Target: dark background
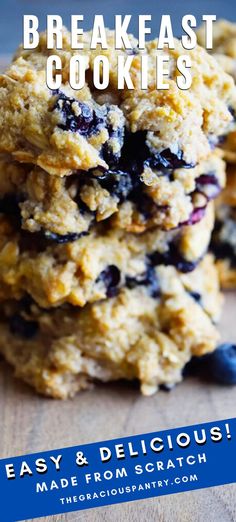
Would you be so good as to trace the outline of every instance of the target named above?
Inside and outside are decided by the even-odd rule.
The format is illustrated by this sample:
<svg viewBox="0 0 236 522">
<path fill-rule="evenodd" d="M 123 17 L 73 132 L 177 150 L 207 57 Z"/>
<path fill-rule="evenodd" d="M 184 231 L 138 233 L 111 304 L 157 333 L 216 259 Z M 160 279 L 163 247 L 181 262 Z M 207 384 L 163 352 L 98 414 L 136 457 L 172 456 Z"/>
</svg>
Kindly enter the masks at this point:
<svg viewBox="0 0 236 522">
<path fill-rule="evenodd" d="M 91 29 L 93 16 L 96 14 L 104 14 L 107 27 L 113 28 L 114 14 L 133 14 L 133 21 L 131 28 L 132 32 L 136 33 L 138 14 L 151 14 L 153 18 L 153 34 L 155 37 L 159 29 L 160 15 L 170 13 L 176 37 L 180 34 L 181 27 L 180 23 L 182 15 L 190 13 L 195 15 L 200 24 L 202 14 L 216 14 L 217 17 L 224 17 L 236 22 L 236 0 L 164 0 L 162 1 L 158 0 L 0 0 L 0 54 L 12 53 L 22 40 L 22 18 L 23 14 L 34 14 L 39 17 L 41 30 L 45 29 L 46 19 L 46 14 L 58 14 L 62 16 L 65 25 L 69 26 L 69 18 L 71 14 L 84 14 L 84 29 Z"/>
</svg>

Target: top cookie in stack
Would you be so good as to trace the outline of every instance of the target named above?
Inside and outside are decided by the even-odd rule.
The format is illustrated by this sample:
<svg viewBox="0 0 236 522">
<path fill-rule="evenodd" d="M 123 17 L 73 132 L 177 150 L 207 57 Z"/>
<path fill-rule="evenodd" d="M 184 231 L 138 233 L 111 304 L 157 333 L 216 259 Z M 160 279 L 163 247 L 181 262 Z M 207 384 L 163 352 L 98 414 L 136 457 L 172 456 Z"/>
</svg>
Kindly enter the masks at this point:
<svg viewBox="0 0 236 522">
<path fill-rule="evenodd" d="M 230 111 L 236 102 L 232 81 L 203 49 L 198 47 L 192 51 L 185 51 L 191 58 L 192 87 L 184 91 L 178 88 L 175 81 L 179 73 L 175 62 L 184 51 L 180 43 L 175 40 L 175 50 L 156 51 L 158 41 L 148 43 L 145 51 L 139 52 L 135 47 L 130 74 L 136 89 L 131 91 L 127 89 L 117 91 L 117 57 L 122 51 L 115 51 L 113 33 L 108 33 L 109 50 L 89 50 L 89 34 L 85 35 L 85 50 L 88 61 L 87 76 L 88 82 L 84 89 L 76 92 L 69 87 L 69 59 L 77 52 L 70 49 L 70 34 L 65 31 L 62 51 L 48 50 L 46 46 L 46 36 L 42 33 L 38 49 L 31 51 L 20 49 L 10 68 L 5 75 L 1 77 L 1 103 L 2 109 L 0 122 L 1 138 L 0 151 L 11 153 L 16 160 L 37 165 L 49 173 L 63 176 L 79 170 L 87 171 L 98 168 L 102 170 L 113 169 L 123 165 L 123 146 L 127 159 L 132 163 L 125 168 L 134 166 L 132 160 L 139 160 L 142 175 L 146 173 L 143 167 L 156 170 L 194 167 L 201 160 L 206 158 L 221 136 L 227 132 L 232 116 Z M 94 57 L 98 54 L 105 53 L 109 58 L 111 68 L 110 86 L 106 93 L 96 92 L 89 82 L 89 73 L 93 69 Z M 62 56 L 63 70 L 63 84 L 59 92 L 49 91 L 46 82 L 46 62 L 48 55 L 56 53 Z M 155 61 L 158 54 L 168 52 L 170 61 L 169 90 L 156 90 L 155 85 Z M 144 52 L 149 58 L 149 88 L 141 91 L 140 80 L 141 58 Z M 137 136 L 141 141 L 132 141 L 133 135 L 140 131 Z"/>
</svg>

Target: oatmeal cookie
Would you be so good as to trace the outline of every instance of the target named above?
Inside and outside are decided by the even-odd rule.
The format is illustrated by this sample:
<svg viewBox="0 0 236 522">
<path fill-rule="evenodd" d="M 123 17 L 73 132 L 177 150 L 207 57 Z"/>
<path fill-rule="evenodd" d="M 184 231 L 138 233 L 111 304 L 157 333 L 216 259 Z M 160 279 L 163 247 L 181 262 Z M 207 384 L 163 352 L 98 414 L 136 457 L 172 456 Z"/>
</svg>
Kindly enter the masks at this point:
<svg viewBox="0 0 236 522">
<path fill-rule="evenodd" d="M 128 172 L 118 170 L 103 172 L 98 170 L 77 174 L 62 178 L 51 175 L 39 168 L 10 161 L 9 157 L 0 157 L 0 210 L 15 208 L 15 213 L 19 215 L 21 220 L 21 227 L 25 230 L 58 236 L 58 241 L 77 237 L 83 233 L 87 233 L 94 224 L 109 220 L 109 227 L 118 228 L 135 233 L 140 233 L 155 226 L 167 230 L 172 229 L 184 224 L 194 224 L 202 218 L 209 200 L 214 199 L 220 192 L 225 184 L 225 165 L 217 150 L 193 169 L 183 169 L 156 171 L 147 166 L 139 178 L 137 164 L 130 167 Z"/>
<path fill-rule="evenodd" d="M 199 356 L 214 349 L 218 340 L 218 334 L 214 324 L 218 317 L 221 301 L 218 285 L 218 277 L 211 257 L 207 256 L 192 274 L 180 274 L 172 267 L 161 266 L 155 269 L 156 287 L 156 295 L 152 297 L 145 287 L 139 285 L 129 289 L 123 289 L 118 296 L 95 303 L 87 305 L 81 310 L 76 307 L 65 305 L 49 312 L 39 307 L 28 298 L 15 302 L 8 301 L 1 305 L 0 342 L 0 351 L 13 366 L 17 376 L 33 386 L 40 393 L 57 398 L 67 398 L 86 388 L 95 380 L 106 382 L 120 379 L 139 380 L 142 394 L 149 395 L 157 391 L 158 387 L 163 384 L 170 386 L 182 380 L 182 370 L 192 355 Z"/>
<path fill-rule="evenodd" d="M 0 152 L 11 153 L 17 161 L 36 164 L 51 174 L 67 175 L 76 170 L 88 171 L 97 167 L 107 170 L 118 167 L 127 136 L 132 133 L 137 142 L 134 152 L 138 151 L 140 132 L 145 143 L 145 151 L 144 164 L 158 169 L 167 168 L 171 169 L 192 167 L 207 156 L 222 136 L 228 132 L 233 119 L 231 107 L 236 105 L 236 90 L 232 78 L 224 72 L 220 65 L 200 47 L 192 51 L 185 51 L 176 39 L 174 50 L 157 51 L 158 41 L 149 42 L 144 51 L 134 50 L 130 72 L 135 84 L 132 90 L 123 89 L 118 91 L 115 81 L 118 69 L 113 64 L 119 53 L 128 54 L 124 50 L 118 51 L 114 49 L 114 35 L 108 31 L 108 48 L 105 52 L 101 48 L 92 51 L 88 48 L 89 35 L 83 35 L 86 43 L 83 53 L 87 58 L 87 85 L 79 91 L 72 90 L 68 83 L 69 59 L 77 52 L 70 49 L 70 34 L 65 30 L 62 51 L 56 51 L 63 61 L 63 82 L 59 91 L 50 91 L 46 84 L 45 65 L 48 55 L 55 53 L 55 49 L 47 51 L 45 34 L 41 34 L 39 48 L 33 52 L 20 50 L 6 73 L 0 76 L 0 102 L 2 109 L 0 117 L 0 129 L 1 135 Z M 100 53 L 108 55 L 111 66 L 110 85 L 106 93 L 97 92 L 90 80 L 95 56 Z M 158 53 L 167 53 L 170 59 L 169 90 L 157 90 L 154 85 L 153 66 Z M 180 90 L 176 84 L 176 77 L 179 73 L 176 64 L 178 55 L 189 53 L 192 63 L 193 82 L 190 90 Z M 140 62 L 142 53 L 146 55 L 150 63 L 149 71 L 150 83 L 147 90 L 140 90 Z"/>
<path fill-rule="evenodd" d="M 227 181 L 227 186 L 217 201 L 216 212 L 216 223 L 211 243 L 211 248 L 217 260 L 216 265 L 219 270 L 221 283 L 224 288 L 236 288 L 236 167 L 233 165 L 228 168 Z"/>
<path fill-rule="evenodd" d="M 193 270 L 208 248 L 214 221 L 214 214 L 211 202 L 207 208 L 204 218 L 197 224 L 183 227 L 168 232 L 158 229 L 154 229 L 138 235 L 125 232 L 121 230 L 108 228 L 104 225 L 97 226 L 91 229 L 90 233 L 79 238 L 70 237 L 63 240 L 52 234 L 46 234 L 23 232 L 18 225 L 18 221 L 9 204 L 0 216 L 0 301 L 10 297 L 18 300 L 26 291 L 41 307 L 55 307 L 67 302 L 77 306 L 83 306 L 88 302 L 93 302 L 118 293 L 123 286 L 132 287 L 137 281 L 139 285 L 149 286 L 152 293 L 152 274 L 156 265 L 171 265 L 177 267 L 180 272 L 188 272 Z"/>
</svg>

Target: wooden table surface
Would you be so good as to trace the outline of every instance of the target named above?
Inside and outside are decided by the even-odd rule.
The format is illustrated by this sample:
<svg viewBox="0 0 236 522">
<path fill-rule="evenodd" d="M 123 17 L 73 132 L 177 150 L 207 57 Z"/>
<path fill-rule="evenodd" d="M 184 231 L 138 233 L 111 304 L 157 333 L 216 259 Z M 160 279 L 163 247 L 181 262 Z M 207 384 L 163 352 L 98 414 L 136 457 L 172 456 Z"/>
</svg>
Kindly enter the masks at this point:
<svg viewBox="0 0 236 522">
<path fill-rule="evenodd" d="M 138 391 L 131 386 L 119 385 L 100 386 L 90 391 L 81 393 L 75 399 L 63 402 L 43 398 L 36 395 L 29 387 L 14 379 L 12 371 L 4 362 L 0 360 L 0 403 L 1 421 L 0 458 L 35 452 L 141 433 L 227 418 L 235 417 L 236 388 L 224 387 L 205 383 L 195 379 L 186 380 L 175 388 L 171 393 L 161 392 L 152 397 L 146 398 L 139 395 Z M 37 520 L 47 522 L 141 522 L 216 522 L 236 522 L 236 485 L 231 485 L 146 500 L 100 508 L 53 517 L 45 517 Z M 226 297 L 223 317 L 220 326 L 223 340 L 236 343 L 236 294 L 228 293 Z M 8 62 L 8 57 L 4 57 L 0 64 Z"/>
</svg>

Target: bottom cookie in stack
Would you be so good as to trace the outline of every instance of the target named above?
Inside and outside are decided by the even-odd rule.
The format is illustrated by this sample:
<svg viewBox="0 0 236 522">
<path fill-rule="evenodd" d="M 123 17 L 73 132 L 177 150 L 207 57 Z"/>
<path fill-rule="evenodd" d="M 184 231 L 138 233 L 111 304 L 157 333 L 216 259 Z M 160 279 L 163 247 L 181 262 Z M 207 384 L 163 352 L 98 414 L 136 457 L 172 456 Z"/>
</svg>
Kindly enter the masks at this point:
<svg viewBox="0 0 236 522">
<path fill-rule="evenodd" d="M 223 288 L 236 288 L 236 165 L 228 166 L 227 179 L 227 186 L 217 201 L 216 210 L 216 224 L 212 239 L 211 248 L 216 258 L 217 267 L 219 271 L 221 284 Z"/>
<path fill-rule="evenodd" d="M 106 382 L 122 379 L 139 381 L 142 393 L 148 395 L 155 393 L 162 384 L 170 387 L 182 379 L 182 370 L 193 355 L 200 356 L 215 349 L 218 339 L 218 334 L 215 324 L 219 316 L 221 305 L 221 295 L 219 291 L 218 276 L 212 256 L 207 255 L 192 273 L 185 274 L 178 272 L 174 267 L 160 265 L 153 270 L 154 295 L 150 293 L 150 288 L 141 283 L 131 288 L 123 287 L 115 297 L 107 298 L 80 308 L 67 303 L 52 309 L 41 308 L 29 297 L 19 300 L 7 300 L 1 304 L 0 349 L 7 361 L 13 365 L 17 376 L 33 386 L 40 393 L 57 398 L 67 398 L 86 388 L 94 381 Z"/>
</svg>

